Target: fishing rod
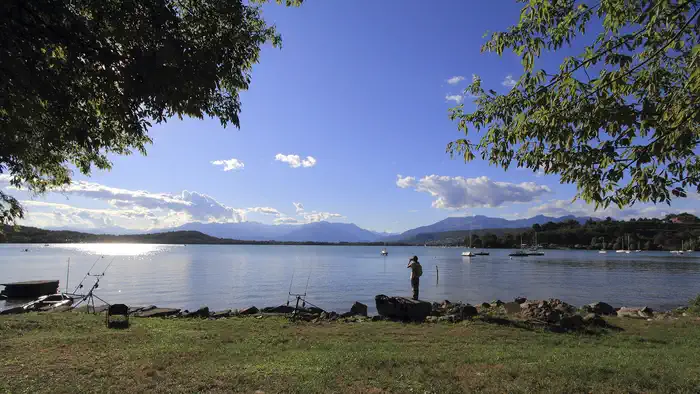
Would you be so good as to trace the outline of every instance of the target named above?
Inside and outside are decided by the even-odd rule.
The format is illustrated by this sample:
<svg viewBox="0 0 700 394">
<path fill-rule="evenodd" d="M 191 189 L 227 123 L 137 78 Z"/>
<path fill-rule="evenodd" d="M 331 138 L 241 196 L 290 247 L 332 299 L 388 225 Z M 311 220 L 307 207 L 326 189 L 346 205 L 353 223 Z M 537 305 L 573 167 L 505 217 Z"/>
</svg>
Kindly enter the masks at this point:
<svg viewBox="0 0 700 394">
<path fill-rule="evenodd" d="M 83 287 L 83 283 L 86 278 L 88 277 L 90 272 L 95 266 L 100 259 L 104 258 L 104 256 L 99 256 L 101 257 L 98 257 L 90 268 L 87 272 L 83 279 L 81 280 L 72 293 L 74 294 L 78 291 L 77 290 Z"/>
</svg>

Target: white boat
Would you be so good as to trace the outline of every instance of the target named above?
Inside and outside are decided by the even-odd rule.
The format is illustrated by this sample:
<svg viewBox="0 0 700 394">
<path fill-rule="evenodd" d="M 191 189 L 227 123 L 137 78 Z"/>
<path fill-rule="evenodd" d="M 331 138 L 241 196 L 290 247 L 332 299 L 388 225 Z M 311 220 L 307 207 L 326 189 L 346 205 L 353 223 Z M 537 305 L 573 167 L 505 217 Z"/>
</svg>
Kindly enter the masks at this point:
<svg viewBox="0 0 700 394">
<path fill-rule="evenodd" d="M 468 250 L 461 252 L 461 256 L 464 257 L 474 257 L 475 255 L 475 253 L 471 251 L 472 247 L 472 236 L 471 223 L 470 225 L 469 240 L 469 244 L 467 247 Z"/>
<path fill-rule="evenodd" d="M 42 296 L 35 300 L 21 306 L 26 311 L 32 311 L 47 310 L 55 308 L 62 306 L 70 306 L 73 302 L 73 298 L 65 294 L 62 293 L 58 294 L 54 294 Z"/>
<path fill-rule="evenodd" d="M 387 256 L 388 254 L 387 248 L 385 247 L 381 250 L 380 254 L 383 256 Z"/>
<path fill-rule="evenodd" d="M 606 254 L 607 252 L 607 250 L 599 250 L 598 253 L 601 254 Z"/>
</svg>

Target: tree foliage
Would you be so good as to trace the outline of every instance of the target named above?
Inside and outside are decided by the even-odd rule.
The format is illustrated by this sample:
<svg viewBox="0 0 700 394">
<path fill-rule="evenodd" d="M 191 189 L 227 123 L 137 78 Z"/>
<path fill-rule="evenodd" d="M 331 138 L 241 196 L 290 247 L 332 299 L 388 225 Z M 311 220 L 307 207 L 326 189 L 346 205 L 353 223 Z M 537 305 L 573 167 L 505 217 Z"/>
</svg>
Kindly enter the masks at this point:
<svg viewBox="0 0 700 394">
<path fill-rule="evenodd" d="M 463 104 L 451 109 L 451 117 L 468 137 L 449 143 L 447 150 L 453 155 L 461 155 L 467 162 L 479 154 L 491 163 L 507 168 L 513 165 L 560 176 L 562 182 L 577 184 L 577 197 L 600 206 L 628 206 L 638 202 L 670 202 L 673 197 L 684 197 L 693 189 L 700 192 L 700 162 L 696 154 L 700 136 L 700 0 L 601 0 L 595 3 L 575 0 L 520 0 L 526 3 L 522 9 L 519 22 L 506 31 L 493 33 L 482 47 L 482 52 L 495 52 L 500 55 L 509 49 L 522 58 L 523 73 L 514 87 L 505 95 L 483 88 L 480 78 L 476 77 L 465 92 L 475 97 L 476 110 L 467 113 Z M 551 58 L 571 46 L 584 47 L 577 56 L 564 56 L 557 71 L 537 67 L 536 61 L 546 55 Z M 481 137 L 472 139 L 468 132 L 477 132 Z"/>
<path fill-rule="evenodd" d="M 264 0 L 249 2 L 241 0 L 72 0 L 47 0 L 43 1 L 7 0 L 0 5 L 0 132 L 0 173 L 11 177 L 11 183 L 39 193 L 71 182 L 71 166 L 88 175 L 93 167 L 110 169 L 109 154 L 129 154 L 135 150 L 145 154 L 145 146 L 151 141 L 146 132 L 153 123 L 160 123 L 173 116 L 202 118 L 206 116 L 218 118 L 223 126 L 230 124 L 238 127 L 240 107 L 239 92 L 249 87 L 251 67 L 259 60 L 260 46 L 269 41 L 277 47 L 282 40 L 273 27 L 264 23 L 259 6 Z M 23 216 L 21 205 L 12 197 L 0 191 L 0 223 L 6 223 Z M 298 5 L 302 0 L 286 0 L 287 5 Z"/>
</svg>

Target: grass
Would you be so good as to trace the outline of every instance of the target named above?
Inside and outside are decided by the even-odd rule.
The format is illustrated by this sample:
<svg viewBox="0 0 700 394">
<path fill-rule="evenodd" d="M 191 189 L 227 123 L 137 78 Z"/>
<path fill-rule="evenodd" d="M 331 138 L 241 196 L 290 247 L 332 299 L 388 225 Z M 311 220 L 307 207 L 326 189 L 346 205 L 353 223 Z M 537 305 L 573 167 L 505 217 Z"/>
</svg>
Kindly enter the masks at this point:
<svg viewBox="0 0 700 394">
<path fill-rule="evenodd" d="M 291 323 L 282 319 L 231 318 L 222 320 L 132 319 L 131 328 L 124 330 L 108 330 L 100 316 L 71 313 L 0 316 L 0 392 L 60 392 L 186 392 L 343 393 L 447 393 L 471 391 L 496 392 L 697 392 L 700 388 L 700 322 L 694 318 L 652 321 L 615 318 L 609 320 L 622 331 L 604 331 L 594 335 L 573 333 L 561 334 L 477 321 L 454 324 L 405 324 L 389 322 L 335 323 Z"/>
</svg>

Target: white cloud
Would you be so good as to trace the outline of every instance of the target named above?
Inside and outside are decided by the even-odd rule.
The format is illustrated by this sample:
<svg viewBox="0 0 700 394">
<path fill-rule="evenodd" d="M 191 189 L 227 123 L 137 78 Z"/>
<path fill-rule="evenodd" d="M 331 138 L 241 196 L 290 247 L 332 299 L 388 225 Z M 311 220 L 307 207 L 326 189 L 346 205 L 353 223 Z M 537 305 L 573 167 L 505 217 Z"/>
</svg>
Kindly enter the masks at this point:
<svg viewBox="0 0 700 394">
<path fill-rule="evenodd" d="M 447 83 L 453 85 L 457 84 L 465 79 L 463 76 L 453 76 L 447 80 Z"/>
<path fill-rule="evenodd" d="M 251 208 L 248 208 L 244 211 L 249 212 L 253 212 L 263 214 L 278 216 L 282 216 L 282 213 L 277 210 L 277 209 L 269 207 L 255 207 Z"/>
<path fill-rule="evenodd" d="M 108 231 L 117 227 L 139 230 L 145 230 L 155 228 L 172 227 L 184 224 L 185 214 L 174 212 L 158 212 L 142 209 L 94 209 L 82 208 L 64 204 L 30 200 L 20 201 L 26 212 L 25 218 L 20 223 L 24 225 L 46 228 L 57 228 L 66 227 L 70 228 Z"/>
<path fill-rule="evenodd" d="M 460 95 L 446 95 L 445 98 L 446 101 L 453 101 L 458 104 L 462 102 L 464 98 L 464 96 Z"/>
<path fill-rule="evenodd" d="M 231 158 L 233 159 L 225 160 L 215 160 L 210 163 L 216 166 L 223 166 L 223 171 L 228 171 L 242 169 L 244 168 L 244 163 L 238 160 L 239 159 Z"/>
<path fill-rule="evenodd" d="M 403 175 L 398 174 L 397 177 L 396 185 L 401 188 L 407 188 L 415 186 L 415 177 L 408 176 L 404 177 L 401 176 Z"/>
<path fill-rule="evenodd" d="M 293 168 L 304 167 L 314 167 L 317 162 L 315 158 L 311 156 L 307 156 L 304 160 L 298 155 L 288 154 L 290 155 L 284 155 L 280 153 L 275 156 L 275 160 L 283 162 L 289 164 L 289 166 Z"/>
<path fill-rule="evenodd" d="M 302 224 L 306 223 L 302 220 L 293 217 L 287 216 L 282 216 L 275 219 L 274 220 L 274 224 L 278 225 L 283 224 Z"/>
<path fill-rule="evenodd" d="M 432 202 L 433 207 L 443 209 L 460 209 L 472 207 L 497 207 L 509 202 L 530 202 L 542 195 L 551 191 L 547 186 L 529 182 L 525 182 L 517 184 L 506 182 L 496 182 L 484 176 L 476 178 L 453 177 L 434 175 L 430 175 L 422 178 L 415 183 L 409 177 L 403 178 L 399 176 L 397 187 L 415 187 L 415 191 L 428 193 L 436 199 Z"/>
<path fill-rule="evenodd" d="M 291 223 L 302 224 L 345 217 L 341 214 L 329 212 L 305 211 L 303 204 L 294 202 L 297 218 L 291 217 L 272 207 L 234 208 L 221 203 L 206 194 L 186 190 L 178 194 L 156 193 L 140 190 L 133 190 L 111 187 L 92 182 L 78 181 L 60 189 L 49 192 L 47 197 L 59 193 L 65 197 L 78 196 L 105 202 L 108 209 L 91 209 L 51 202 L 28 200 L 21 202 L 26 209 L 27 216 L 20 224 L 41 227 L 65 227 L 108 230 L 117 227 L 135 230 L 162 229 L 176 227 L 189 222 L 241 222 L 247 220 L 246 214 L 253 213 L 275 216 L 274 224 Z M 5 180 L 0 177 L 0 185 Z"/>
<path fill-rule="evenodd" d="M 293 217 L 284 215 L 284 214 L 274 220 L 274 224 L 303 224 L 316 222 L 325 221 L 333 219 L 344 218 L 342 214 L 327 212 L 319 212 L 315 211 L 307 212 L 302 209 L 301 210 L 297 209 L 297 214 L 298 218 Z M 295 207 L 296 205 L 299 203 L 295 203 Z"/>
<path fill-rule="evenodd" d="M 504 86 L 513 88 L 517 83 L 517 81 L 513 78 L 512 74 L 510 74 L 506 76 L 506 77 L 502 82 L 501 84 Z"/>
<path fill-rule="evenodd" d="M 324 221 L 335 218 L 343 218 L 343 215 L 336 213 L 324 212 L 320 212 L 312 211 L 312 212 L 300 214 L 303 216 L 305 222 L 307 223 Z"/>
</svg>

